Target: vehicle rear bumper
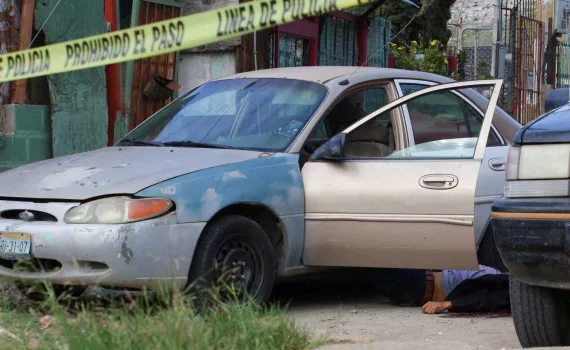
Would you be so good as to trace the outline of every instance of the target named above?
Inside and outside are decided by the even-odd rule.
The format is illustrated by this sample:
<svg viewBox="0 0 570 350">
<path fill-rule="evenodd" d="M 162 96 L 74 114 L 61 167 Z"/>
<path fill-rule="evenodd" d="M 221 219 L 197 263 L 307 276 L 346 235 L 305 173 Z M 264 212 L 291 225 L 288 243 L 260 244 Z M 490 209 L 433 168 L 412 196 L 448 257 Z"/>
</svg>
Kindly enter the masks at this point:
<svg viewBox="0 0 570 350">
<path fill-rule="evenodd" d="M 491 219 L 497 248 L 504 263 L 511 273 L 522 281 L 529 284 L 553 288 L 570 289 L 570 198 L 544 198 L 542 199 L 502 199 L 495 202 L 492 207 Z"/>
</svg>

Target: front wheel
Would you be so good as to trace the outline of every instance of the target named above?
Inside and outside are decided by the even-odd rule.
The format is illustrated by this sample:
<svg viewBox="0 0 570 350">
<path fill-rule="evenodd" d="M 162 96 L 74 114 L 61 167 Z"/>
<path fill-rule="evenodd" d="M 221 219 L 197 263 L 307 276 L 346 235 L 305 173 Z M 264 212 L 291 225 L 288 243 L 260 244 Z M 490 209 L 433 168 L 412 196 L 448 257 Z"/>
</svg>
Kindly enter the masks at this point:
<svg viewBox="0 0 570 350">
<path fill-rule="evenodd" d="M 202 234 L 195 252 L 189 276 L 189 283 L 198 288 L 218 287 L 222 292 L 221 294 L 227 294 L 230 286 L 240 298 L 246 295 L 257 301 L 262 303 L 268 300 L 272 291 L 275 278 L 275 264 L 274 249 L 268 236 L 260 226 L 252 220 L 238 215 L 229 215 L 218 219 L 211 223 Z M 198 289 L 199 302 L 203 302 L 208 293 Z"/>
<path fill-rule="evenodd" d="M 566 291 L 530 285 L 520 281 L 515 277 L 510 275 L 510 284 L 511 306 L 516 333 L 521 344 L 524 348 L 539 347 L 566 346 L 570 345 L 570 299 L 569 301 L 570 293 Z"/>
</svg>

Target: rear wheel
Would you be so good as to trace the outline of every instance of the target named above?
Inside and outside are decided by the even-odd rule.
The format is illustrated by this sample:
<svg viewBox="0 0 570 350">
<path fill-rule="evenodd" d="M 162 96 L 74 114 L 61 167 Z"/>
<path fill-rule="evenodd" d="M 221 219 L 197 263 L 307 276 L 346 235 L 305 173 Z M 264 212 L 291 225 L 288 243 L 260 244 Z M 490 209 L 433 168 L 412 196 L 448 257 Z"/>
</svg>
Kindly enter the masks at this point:
<svg viewBox="0 0 570 350">
<path fill-rule="evenodd" d="M 210 224 L 202 235 L 195 252 L 189 276 L 189 282 L 196 289 L 200 304 L 210 295 L 203 288 L 216 287 L 222 297 L 228 296 L 231 287 L 236 295 L 241 298 L 247 296 L 259 302 L 266 302 L 269 298 L 272 291 L 275 278 L 275 264 L 274 249 L 268 236 L 256 222 L 245 217 L 234 215 L 229 215 L 218 219 Z"/>
<path fill-rule="evenodd" d="M 510 275 L 510 284 L 511 306 L 516 333 L 521 344 L 524 348 L 537 347 L 566 346 L 570 345 L 570 309 L 569 301 L 570 293 L 566 291 L 529 285 Z"/>
</svg>

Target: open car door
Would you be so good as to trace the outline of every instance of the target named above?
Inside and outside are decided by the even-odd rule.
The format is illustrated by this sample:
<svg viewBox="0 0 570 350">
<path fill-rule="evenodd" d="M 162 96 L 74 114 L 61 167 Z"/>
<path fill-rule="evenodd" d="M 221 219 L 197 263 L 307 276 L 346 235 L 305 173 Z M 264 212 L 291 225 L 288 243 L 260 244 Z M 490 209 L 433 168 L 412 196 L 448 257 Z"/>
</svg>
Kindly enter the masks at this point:
<svg viewBox="0 0 570 350">
<path fill-rule="evenodd" d="M 358 121 L 317 149 L 302 170 L 305 193 L 305 235 L 303 261 L 306 265 L 325 266 L 384 267 L 434 269 L 477 269 L 474 223 L 475 188 L 501 86 L 502 80 L 458 82 L 428 87 L 400 98 Z M 395 150 L 388 155 L 373 152 L 378 146 L 372 141 L 364 143 L 362 135 L 370 135 L 369 140 L 374 140 L 374 133 L 381 132 L 376 119 L 397 118 L 396 109 L 410 101 L 437 98 L 437 92 L 476 88 L 492 89 L 492 93 L 478 137 L 455 139 L 442 139 Z M 455 122 L 449 117 L 452 112 L 443 108 L 421 111 L 426 124 Z"/>
</svg>

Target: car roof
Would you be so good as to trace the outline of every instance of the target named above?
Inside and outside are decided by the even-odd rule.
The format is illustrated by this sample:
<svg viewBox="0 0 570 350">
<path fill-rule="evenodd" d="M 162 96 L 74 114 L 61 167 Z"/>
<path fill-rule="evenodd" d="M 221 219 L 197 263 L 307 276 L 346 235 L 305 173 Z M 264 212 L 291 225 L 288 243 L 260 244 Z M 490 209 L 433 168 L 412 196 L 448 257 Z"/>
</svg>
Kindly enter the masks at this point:
<svg viewBox="0 0 570 350">
<path fill-rule="evenodd" d="M 234 74 L 216 79 L 221 80 L 245 78 L 281 78 L 302 80 L 315 82 L 325 84 L 330 81 L 342 77 L 347 77 L 352 74 L 355 75 L 365 75 L 370 79 L 419 79 L 441 83 L 454 81 L 452 79 L 439 75 L 423 72 L 397 69 L 373 67 L 341 66 L 304 66 L 302 67 L 292 67 L 265 69 Z"/>
<path fill-rule="evenodd" d="M 214 80 L 222 80 L 246 78 L 252 78 L 256 79 L 265 78 L 275 78 L 294 79 L 314 82 L 330 86 L 341 81 L 341 79 L 349 78 L 349 84 L 355 81 L 403 79 L 430 81 L 437 84 L 455 82 L 450 78 L 426 72 L 387 68 L 375 67 L 337 66 L 303 66 L 297 67 L 276 68 L 245 72 L 226 76 Z M 521 127 L 519 123 L 505 112 L 498 108 L 493 123 L 498 127 L 505 138 L 511 143 L 517 132 Z M 477 92 L 473 89 L 467 89 L 465 93 L 481 110 L 485 110 L 489 100 Z"/>
</svg>

